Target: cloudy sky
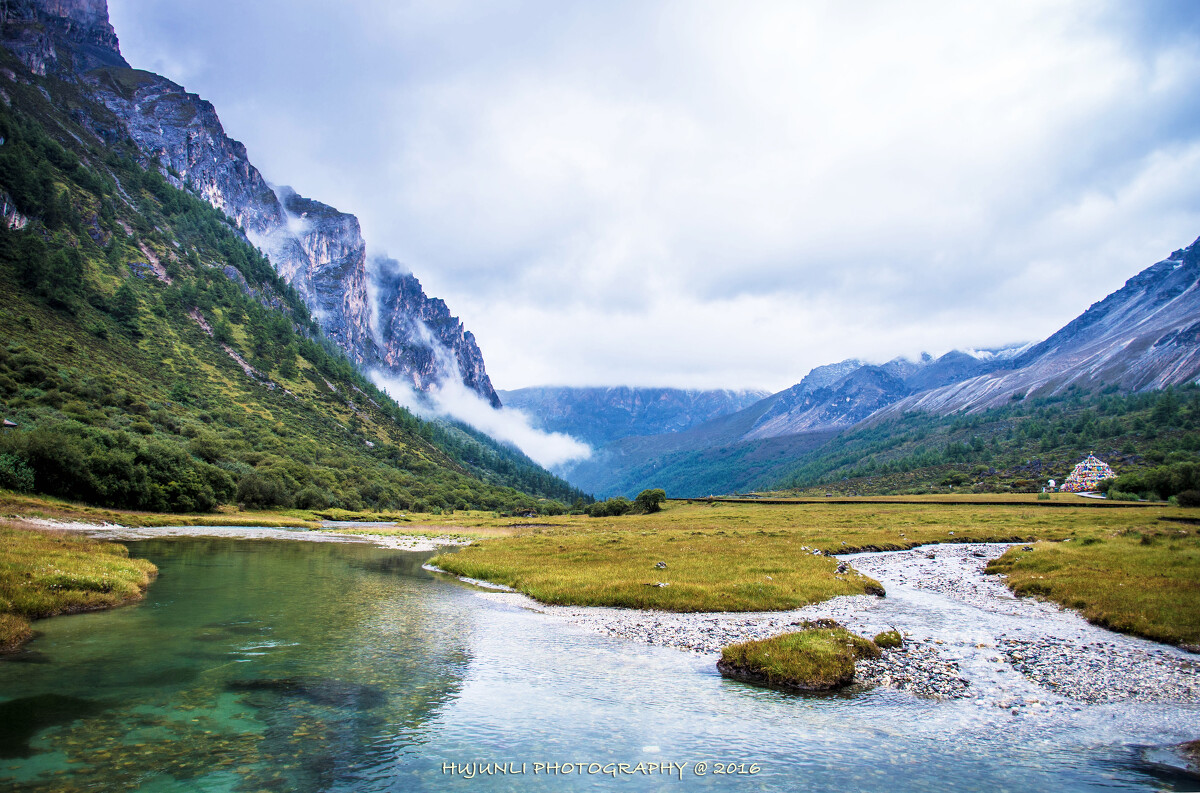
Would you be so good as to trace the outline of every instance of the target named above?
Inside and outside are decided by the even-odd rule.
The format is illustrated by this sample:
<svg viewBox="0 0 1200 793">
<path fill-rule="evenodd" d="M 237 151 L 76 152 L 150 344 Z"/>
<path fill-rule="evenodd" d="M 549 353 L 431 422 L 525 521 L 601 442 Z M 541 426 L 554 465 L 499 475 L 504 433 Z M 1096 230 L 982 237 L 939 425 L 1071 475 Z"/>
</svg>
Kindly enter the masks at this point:
<svg viewBox="0 0 1200 793">
<path fill-rule="evenodd" d="M 1043 338 L 1151 263 L 1200 236 L 1200 10 L 1195 3 L 1009 2 L 528 2 L 311 0 L 109 0 L 112 20 L 130 63 L 162 73 L 207 98 L 268 179 L 360 216 L 370 246 L 402 261 L 475 332 L 497 388 L 550 384 L 784 388 L 818 365 L 854 356 L 870 360 Z"/>
</svg>

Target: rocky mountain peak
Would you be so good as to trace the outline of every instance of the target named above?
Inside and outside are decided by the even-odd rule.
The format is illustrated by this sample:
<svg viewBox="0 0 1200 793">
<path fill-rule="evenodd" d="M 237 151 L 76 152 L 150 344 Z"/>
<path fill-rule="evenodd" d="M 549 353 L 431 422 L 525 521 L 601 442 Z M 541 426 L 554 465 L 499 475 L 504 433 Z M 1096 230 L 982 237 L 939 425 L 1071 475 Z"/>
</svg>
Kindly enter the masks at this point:
<svg viewBox="0 0 1200 793">
<path fill-rule="evenodd" d="M 105 0 L 0 0 L 0 24 L 4 46 L 16 54 L 36 76 L 53 75 L 76 82 L 112 115 L 76 110 L 81 122 L 104 141 L 134 140 L 147 167 L 157 167 L 175 186 L 188 189 L 228 215 L 304 301 L 326 335 L 343 348 L 350 359 L 365 369 L 412 383 L 419 390 L 427 390 L 454 378 L 494 405 L 500 406 L 475 340 L 441 300 L 426 296 L 415 276 L 394 277 L 389 269 L 373 282 L 368 272 L 367 248 L 357 217 L 283 187 L 272 187 L 249 160 L 245 145 L 227 136 L 213 105 L 161 75 L 130 68 L 120 52 Z"/>
<path fill-rule="evenodd" d="M 0 18 L 6 46 L 17 54 L 35 74 L 44 75 L 51 71 L 60 71 L 81 73 L 99 66 L 128 66 L 120 52 L 118 39 L 109 19 L 106 0 L 5 0 L 0 6 Z"/>
</svg>

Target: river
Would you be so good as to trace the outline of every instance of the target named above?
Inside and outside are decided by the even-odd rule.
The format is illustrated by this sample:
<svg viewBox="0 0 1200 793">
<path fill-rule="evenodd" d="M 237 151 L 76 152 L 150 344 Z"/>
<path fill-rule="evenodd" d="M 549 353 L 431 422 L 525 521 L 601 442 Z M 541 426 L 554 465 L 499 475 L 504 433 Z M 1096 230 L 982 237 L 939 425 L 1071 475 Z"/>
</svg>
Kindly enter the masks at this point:
<svg viewBox="0 0 1200 793">
<path fill-rule="evenodd" d="M 523 608 L 518 599 L 489 596 L 420 568 L 432 554 L 392 550 L 361 543 L 295 542 L 275 539 L 177 538 L 128 542 L 132 554 L 152 560 L 161 569 L 144 602 L 106 612 L 55 618 L 35 624 L 42 634 L 21 654 L 0 662 L 0 785 L 12 790 L 283 791 L 703 790 L 970 791 L 1196 790 L 1195 782 L 1161 774 L 1141 763 L 1139 746 L 1198 738 L 1198 710 L 1116 704 L 1051 708 L 1014 717 L 971 699 L 940 702 L 889 689 L 817 697 L 787 694 L 723 680 L 710 656 L 606 636 Z"/>
</svg>

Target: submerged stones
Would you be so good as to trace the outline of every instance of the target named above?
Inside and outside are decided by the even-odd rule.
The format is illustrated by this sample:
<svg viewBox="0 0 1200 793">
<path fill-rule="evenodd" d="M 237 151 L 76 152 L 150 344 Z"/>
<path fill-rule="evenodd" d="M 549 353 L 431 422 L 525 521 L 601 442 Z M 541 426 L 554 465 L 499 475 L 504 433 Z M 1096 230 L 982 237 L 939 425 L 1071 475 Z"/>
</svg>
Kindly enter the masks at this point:
<svg viewBox="0 0 1200 793">
<path fill-rule="evenodd" d="M 55 694 L 42 694 L 34 696 L 17 698 L 0 704 L 0 758 L 18 758 L 31 756 L 32 752 L 29 743 L 33 736 L 45 728 L 60 724 L 66 724 L 94 713 L 103 708 L 97 702 L 80 698 Z"/>
<path fill-rule="evenodd" d="M 239 692 L 265 692 L 285 696 L 302 698 L 315 704 L 355 710 L 370 710 L 386 702 L 387 697 L 384 691 L 376 686 L 347 682 L 333 679 L 296 677 L 292 678 L 269 678 L 229 681 L 226 685 L 227 690 Z"/>
<path fill-rule="evenodd" d="M 1172 745 L 1148 747 L 1142 750 L 1142 758 L 1145 763 L 1153 768 L 1175 774 L 1180 774 L 1195 779 L 1200 779 L 1200 740 Z"/>
</svg>

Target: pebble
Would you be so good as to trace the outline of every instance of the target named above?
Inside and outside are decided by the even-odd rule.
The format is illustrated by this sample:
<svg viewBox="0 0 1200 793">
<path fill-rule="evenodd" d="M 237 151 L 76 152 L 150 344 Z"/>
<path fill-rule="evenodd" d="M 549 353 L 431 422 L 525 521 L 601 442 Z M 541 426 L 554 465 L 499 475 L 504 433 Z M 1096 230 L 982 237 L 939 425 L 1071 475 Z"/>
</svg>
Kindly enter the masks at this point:
<svg viewBox="0 0 1200 793">
<path fill-rule="evenodd" d="M 1057 707 L 1120 702 L 1161 702 L 1200 705 L 1200 662 L 1177 648 L 1114 633 L 1087 623 L 1076 613 L 1047 602 L 1015 597 L 999 576 L 985 574 L 986 562 L 1001 555 L 1010 545 L 973 543 L 938 546 L 936 556 L 930 548 L 838 556 L 839 562 L 882 582 L 889 596 L 846 596 L 787 612 L 678 613 L 598 607 L 546 606 L 519 595 L 522 606 L 608 636 L 716 656 L 727 645 L 795 630 L 803 622 L 829 618 L 868 638 L 883 630 L 896 629 L 906 636 L 903 646 L 883 651 L 880 658 L 857 661 L 855 686 L 890 688 L 933 699 L 973 699 L 1017 714 L 1052 703 Z"/>
</svg>

